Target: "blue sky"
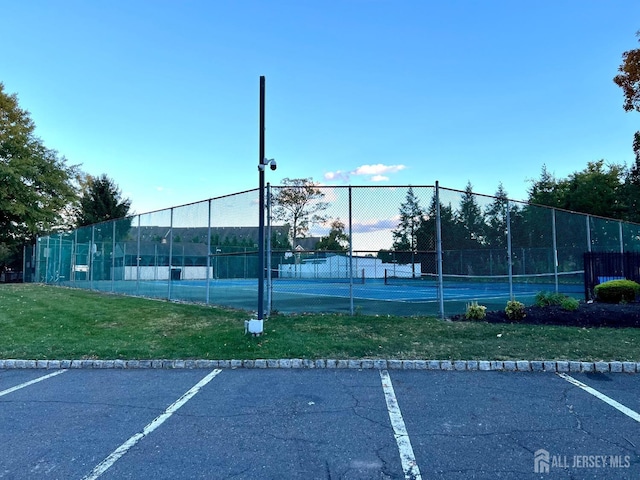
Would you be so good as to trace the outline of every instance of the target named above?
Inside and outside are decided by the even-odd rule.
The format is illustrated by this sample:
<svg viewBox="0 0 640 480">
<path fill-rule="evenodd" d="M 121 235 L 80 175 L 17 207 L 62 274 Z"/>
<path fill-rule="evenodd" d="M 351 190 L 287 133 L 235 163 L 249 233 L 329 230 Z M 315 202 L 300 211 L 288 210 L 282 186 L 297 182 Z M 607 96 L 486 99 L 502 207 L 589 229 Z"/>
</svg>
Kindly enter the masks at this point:
<svg viewBox="0 0 640 480">
<path fill-rule="evenodd" d="M 430 185 L 439 179 L 441 186 L 463 189 L 469 180 L 477 193 L 494 194 L 500 181 L 512 199 L 524 199 L 531 180 L 539 177 L 543 163 L 559 178 L 583 169 L 592 160 L 632 164 L 632 134 L 640 128 L 640 114 L 623 112 L 621 91 L 613 82 L 623 51 L 639 47 L 635 33 L 640 27 L 640 4 L 637 0 L 601 1 L 585 0 L 387 1 L 383 0 L 269 1 L 188 0 L 184 1 L 1 1 L 3 40 L 0 44 L 0 79 L 8 93 L 17 93 L 22 107 L 29 110 L 44 143 L 90 174 L 108 173 L 131 200 L 137 214 L 257 187 L 259 75 L 266 75 L 266 153 L 278 160 L 278 171 L 267 171 L 267 181 L 277 185 L 283 177 L 309 177 L 325 185 Z"/>
</svg>

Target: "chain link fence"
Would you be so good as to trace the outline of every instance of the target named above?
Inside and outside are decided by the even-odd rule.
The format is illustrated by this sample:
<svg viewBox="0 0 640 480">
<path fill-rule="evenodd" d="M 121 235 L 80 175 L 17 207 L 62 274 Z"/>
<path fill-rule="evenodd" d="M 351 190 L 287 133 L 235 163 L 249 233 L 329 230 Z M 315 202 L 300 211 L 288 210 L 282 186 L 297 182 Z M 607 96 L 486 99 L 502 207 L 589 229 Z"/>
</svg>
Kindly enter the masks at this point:
<svg viewBox="0 0 640 480">
<path fill-rule="evenodd" d="M 492 309 L 503 309 L 509 298 L 531 304 L 539 291 L 560 292 L 582 299 L 585 295 L 583 253 L 640 251 L 640 225 L 436 186 L 335 187 L 315 187 L 293 196 L 282 186 L 267 186 L 265 265 L 265 312 L 341 312 L 350 314 L 397 315 L 435 315 L 444 317 L 464 312 L 468 304 L 475 301 Z M 258 219 L 258 189 L 39 237 L 34 245 L 25 247 L 25 280 L 123 294 L 218 305 L 256 311 L 259 276 Z"/>
</svg>

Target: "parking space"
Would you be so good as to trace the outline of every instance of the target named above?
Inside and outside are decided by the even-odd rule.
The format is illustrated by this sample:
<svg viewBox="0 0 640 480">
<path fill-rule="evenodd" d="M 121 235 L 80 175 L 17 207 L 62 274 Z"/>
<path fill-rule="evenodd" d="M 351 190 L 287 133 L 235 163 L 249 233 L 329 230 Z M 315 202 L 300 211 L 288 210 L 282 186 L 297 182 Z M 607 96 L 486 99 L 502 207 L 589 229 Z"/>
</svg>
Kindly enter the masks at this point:
<svg viewBox="0 0 640 480">
<path fill-rule="evenodd" d="M 130 479 L 226 478 L 293 479 L 328 478 L 361 479 L 566 478 L 638 478 L 640 474 L 640 423 L 588 392 L 551 373 L 407 371 L 388 371 L 396 397 L 390 404 L 379 370 L 331 369 L 227 369 L 214 376 L 209 370 L 21 370 L 0 370 L 0 392 L 54 373 L 64 372 L 0 396 L 0 479 Z M 577 374 L 572 376 L 636 412 L 640 411 L 640 376 L 621 374 Z M 408 437 L 399 436 L 390 406 L 395 400 Z M 407 471 L 406 451 L 401 445 L 411 444 L 417 468 Z M 110 459 L 106 468 L 96 469 L 106 459 Z"/>
</svg>

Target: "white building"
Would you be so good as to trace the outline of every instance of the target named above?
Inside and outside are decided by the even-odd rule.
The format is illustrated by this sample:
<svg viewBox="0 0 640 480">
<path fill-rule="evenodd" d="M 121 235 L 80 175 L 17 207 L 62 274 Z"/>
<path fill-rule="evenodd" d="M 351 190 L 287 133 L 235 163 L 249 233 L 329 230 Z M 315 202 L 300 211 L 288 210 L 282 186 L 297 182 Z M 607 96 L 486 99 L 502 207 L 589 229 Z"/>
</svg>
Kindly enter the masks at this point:
<svg viewBox="0 0 640 480">
<path fill-rule="evenodd" d="M 373 257 L 351 257 L 352 267 L 352 272 L 350 276 L 350 257 L 342 255 L 330 255 L 322 258 L 303 259 L 301 263 L 287 264 L 280 264 L 278 270 L 278 278 L 351 278 L 374 278 L 397 277 L 410 278 L 415 275 L 420 275 L 421 267 L 419 263 L 409 264 L 383 263 L 381 259 Z"/>
</svg>

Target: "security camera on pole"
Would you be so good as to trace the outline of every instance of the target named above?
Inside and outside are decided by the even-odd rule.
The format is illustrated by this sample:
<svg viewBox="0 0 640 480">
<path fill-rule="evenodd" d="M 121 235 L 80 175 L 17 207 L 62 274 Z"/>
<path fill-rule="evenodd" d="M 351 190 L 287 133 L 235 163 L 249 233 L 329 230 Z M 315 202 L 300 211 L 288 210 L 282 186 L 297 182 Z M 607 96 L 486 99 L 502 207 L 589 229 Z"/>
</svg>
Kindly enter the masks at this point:
<svg viewBox="0 0 640 480">
<path fill-rule="evenodd" d="M 264 299 L 265 263 L 265 239 L 264 235 L 265 221 L 264 217 L 265 203 L 265 181 L 264 176 L 265 166 L 269 165 L 271 170 L 276 170 L 277 166 L 276 161 L 265 157 L 265 76 L 260 76 L 260 115 L 259 138 L 259 162 L 258 166 L 259 174 L 259 221 L 258 244 L 258 300 L 257 319 L 251 319 L 245 323 L 245 331 L 254 335 L 259 335 L 263 333 Z"/>
</svg>

